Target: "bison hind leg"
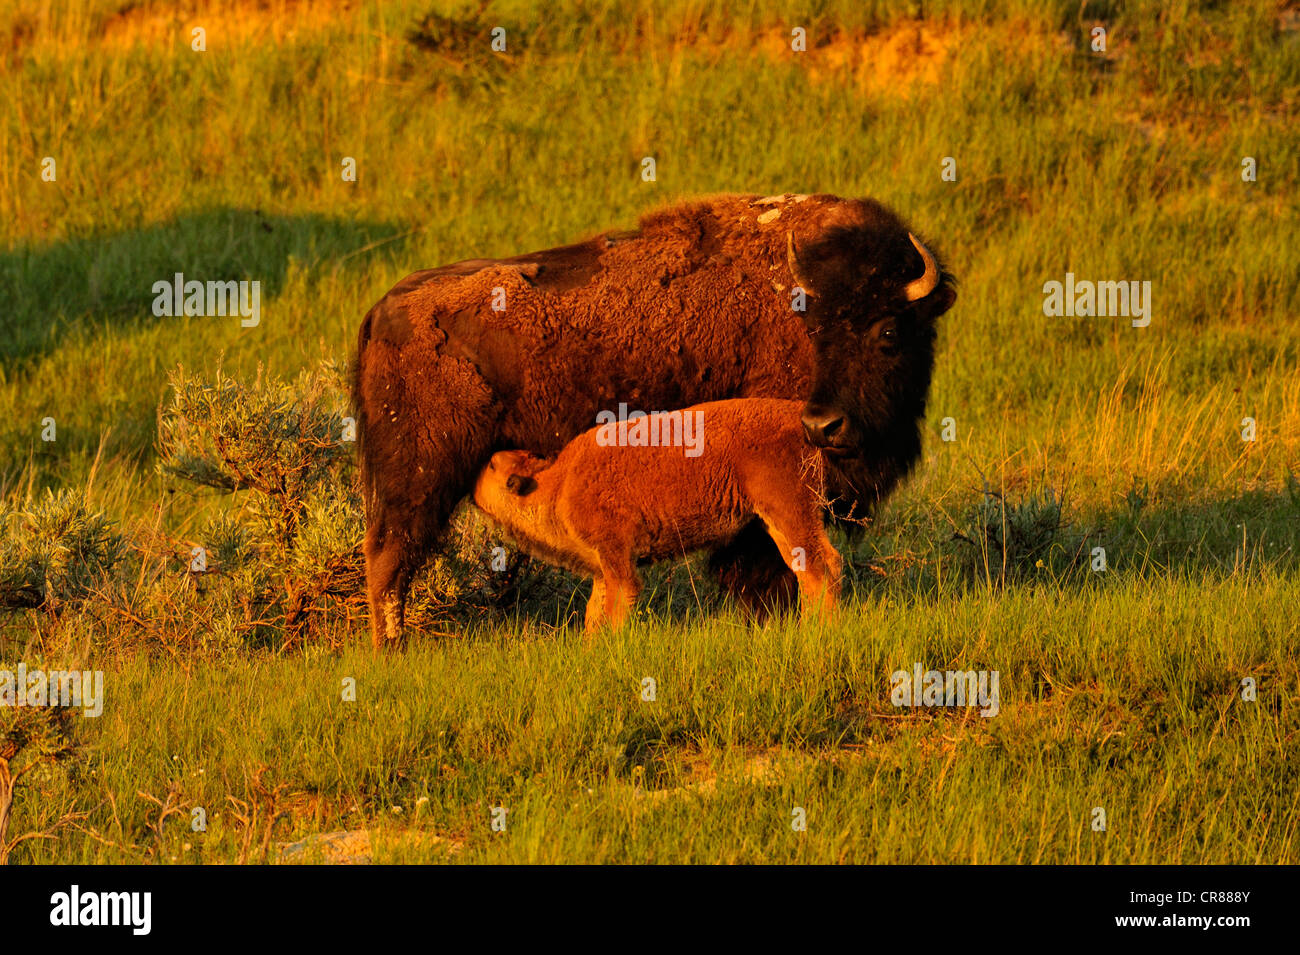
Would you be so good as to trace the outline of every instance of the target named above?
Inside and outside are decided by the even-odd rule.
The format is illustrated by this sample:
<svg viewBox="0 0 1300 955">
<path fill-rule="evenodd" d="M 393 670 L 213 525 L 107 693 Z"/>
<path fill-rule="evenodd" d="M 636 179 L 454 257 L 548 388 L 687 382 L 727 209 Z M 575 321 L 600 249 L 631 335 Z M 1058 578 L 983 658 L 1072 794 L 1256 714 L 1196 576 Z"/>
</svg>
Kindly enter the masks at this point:
<svg viewBox="0 0 1300 955">
<path fill-rule="evenodd" d="M 375 649 L 394 648 L 404 640 L 405 605 L 412 581 L 423 565 L 449 517 L 446 506 L 426 511 L 414 510 L 400 521 L 387 514 L 369 520 L 364 546 L 368 597 L 371 612 L 372 640 Z"/>
<path fill-rule="evenodd" d="M 478 447 L 466 446 L 460 459 L 448 454 L 428 457 L 415 473 L 389 477 L 386 498 L 378 488 L 367 508 L 367 530 L 364 546 L 367 586 L 372 626 L 372 640 L 376 650 L 400 645 L 404 639 L 405 605 L 411 585 L 432 551 L 441 543 L 456 506 L 469 490 L 476 472 L 487 457 L 487 441 L 482 441 Z"/>
<path fill-rule="evenodd" d="M 768 533 L 762 521 L 756 518 L 746 525 L 732 541 L 711 553 L 710 565 L 723 591 L 760 621 L 772 614 L 785 614 L 793 609 L 798 591 L 796 577 L 789 569 L 779 548 Z"/>
</svg>

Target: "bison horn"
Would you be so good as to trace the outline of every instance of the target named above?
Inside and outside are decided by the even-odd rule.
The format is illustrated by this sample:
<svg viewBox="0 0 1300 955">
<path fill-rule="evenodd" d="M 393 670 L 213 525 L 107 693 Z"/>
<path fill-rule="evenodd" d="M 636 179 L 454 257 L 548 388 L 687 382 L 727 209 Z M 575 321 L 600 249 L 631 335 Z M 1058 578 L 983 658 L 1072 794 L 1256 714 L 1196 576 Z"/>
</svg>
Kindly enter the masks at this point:
<svg viewBox="0 0 1300 955">
<path fill-rule="evenodd" d="M 909 232 L 908 237 L 924 261 L 925 268 L 922 276 L 907 284 L 904 289 L 905 299 L 910 302 L 918 300 L 927 296 L 937 287 L 939 280 L 939 271 L 936 261 L 926 248 Z"/>
<path fill-rule="evenodd" d="M 787 258 L 788 266 L 796 284 L 806 292 L 810 291 L 810 287 L 806 279 L 801 273 L 798 258 L 798 253 L 792 233 L 787 233 Z"/>
</svg>

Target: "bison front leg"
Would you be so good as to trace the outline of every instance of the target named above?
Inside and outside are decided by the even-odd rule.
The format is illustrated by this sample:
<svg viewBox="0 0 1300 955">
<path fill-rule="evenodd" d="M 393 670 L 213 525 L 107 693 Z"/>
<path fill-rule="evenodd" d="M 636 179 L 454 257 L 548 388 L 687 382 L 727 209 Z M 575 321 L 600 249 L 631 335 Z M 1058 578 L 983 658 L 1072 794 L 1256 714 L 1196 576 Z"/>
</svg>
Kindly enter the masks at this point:
<svg viewBox="0 0 1300 955">
<path fill-rule="evenodd" d="M 485 438 L 479 446 L 465 446 L 462 450 L 464 457 L 458 458 L 449 453 L 431 455 L 397 486 L 399 493 L 376 504 L 368 517 L 365 547 L 367 588 L 372 624 L 372 641 L 375 649 L 400 643 L 404 635 L 404 610 L 411 583 L 442 538 L 457 505 L 469 493 L 474 479 L 489 457 L 490 444 Z"/>
<path fill-rule="evenodd" d="M 584 626 L 585 632 L 589 635 L 598 630 L 604 619 L 605 612 L 606 590 L 603 577 L 599 575 L 593 581 L 592 591 L 586 607 Z"/>
<path fill-rule="evenodd" d="M 802 513 L 794 509 L 782 508 L 774 515 L 765 515 L 764 519 L 775 544 L 787 565 L 797 579 L 800 601 L 801 618 L 806 620 L 816 615 L 824 619 L 832 613 L 837 603 L 842 573 L 842 559 L 827 536 L 816 511 Z"/>
<path fill-rule="evenodd" d="M 843 562 L 839 554 L 823 533 L 820 542 L 809 542 L 821 551 L 821 558 L 812 564 L 807 572 L 797 575 L 799 579 L 801 617 L 806 620 L 815 615 L 827 619 L 835 610 L 840 592 Z"/>
<path fill-rule="evenodd" d="M 795 576 L 790 572 L 781 552 L 768 533 L 761 520 L 755 519 L 745 526 L 730 543 L 714 551 L 710 559 L 710 567 L 716 575 L 722 590 L 761 621 L 771 613 L 784 614 L 793 609 L 798 590 Z"/>
<path fill-rule="evenodd" d="M 603 605 L 601 616 L 596 622 L 597 628 L 604 623 L 615 629 L 624 624 L 632 611 L 641 588 L 641 581 L 630 554 L 614 557 L 602 557 L 600 568 L 599 586 Z M 593 631 L 589 607 L 587 633 L 589 640 Z M 597 593 L 593 591 L 593 603 Z"/>
</svg>

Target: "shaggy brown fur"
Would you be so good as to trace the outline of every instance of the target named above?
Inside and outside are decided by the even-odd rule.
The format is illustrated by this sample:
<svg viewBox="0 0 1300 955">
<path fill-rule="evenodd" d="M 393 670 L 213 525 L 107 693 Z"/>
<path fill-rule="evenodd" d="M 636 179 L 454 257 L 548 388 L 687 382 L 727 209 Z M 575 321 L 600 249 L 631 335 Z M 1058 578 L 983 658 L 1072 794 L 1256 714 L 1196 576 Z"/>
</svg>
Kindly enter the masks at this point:
<svg viewBox="0 0 1300 955">
<path fill-rule="evenodd" d="M 953 303 L 951 279 L 943 272 L 919 302 L 903 295 L 908 283 L 931 272 L 900 219 L 876 202 L 819 195 L 784 197 L 724 196 L 681 205 L 645 216 L 635 232 L 602 235 L 578 244 L 503 260 L 474 260 L 410 275 L 373 306 L 361 325 L 354 394 L 361 441 L 363 488 L 367 514 L 366 565 L 375 645 L 401 637 L 407 586 L 493 452 L 510 447 L 550 456 L 620 403 L 649 412 L 738 397 L 817 398 L 819 428 L 835 455 L 829 481 L 834 493 L 861 515 L 888 492 L 920 456 L 919 426 L 933 359 L 934 319 Z M 755 603 L 789 594 L 793 580 L 761 525 L 753 522 L 713 555 L 721 580 L 733 594 Z M 791 308 L 796 266 L 808 293 L 807 313 Z"/>
<path fill-rule="evenodd" d="M 520 450 L 497 452 L 479 476 L 474 491 L 474 503 L 506 528 L 523 549 L 541 559 L 595 579 L 585 621 L 589 634 L 606 620 L 616 626 L 625 619 L 640 590 L 637 561 L 667 559 L 729 542 L 751 521 L 760 520 L 798 581 L 804 615 L 832 610 L 838 592 L 841 560 L 825 533 L 822 513 L 824 474 L 821 454 L 805 443 L 797 402 L 768 399 L 747 399 L 701 404 L 681 413 L 698 414 L 703 436 L 702 453 L 690 457 L 681 446 L 612 446 L 599 442 L 600 427 L 574 438 L 552 462 Z M 656 429 L 663 415 L 652 415 L 644 424 Z"/>
</svg>

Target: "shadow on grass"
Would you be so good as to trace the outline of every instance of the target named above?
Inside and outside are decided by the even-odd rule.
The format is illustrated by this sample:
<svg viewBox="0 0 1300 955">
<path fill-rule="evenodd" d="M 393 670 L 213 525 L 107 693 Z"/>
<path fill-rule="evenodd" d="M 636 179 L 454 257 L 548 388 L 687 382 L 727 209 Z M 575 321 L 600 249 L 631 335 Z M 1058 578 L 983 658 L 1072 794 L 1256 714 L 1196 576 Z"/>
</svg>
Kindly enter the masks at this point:
<svg viewBox="0 0 1300 955">
<path fill-rule="evenodd" d="M 154 282 L 172 280 L 176 272 L 200 281 L 259 280 L 262 303 L 279 294 L 292 262 L 305 267 L 351 255 L 372 254 L 374 248 L 391 249 L 401 230 L 392 224 L 356 222 L 317 215 L 293 216 L 269 215 L 255 209 L 224 208 L 179 217 L 173 221 L 118 233 L 66 240 L 44 247 L 22 246 L 0 252 L 0 300 L 5 301 L 5 335 L 0 337 L 0 364 L 9 368 L 52 351 L 68 331 L 87 324 L 153 322 Z"/>
<path fill-rule="evenodd" d="M 1044 584 L 1075 591 L 1097 587 L 1107 577 L 1204 579 L 1209 584 L 1238 574 L 1270 571 L 1289 575 L 1300 571 L 1300 481 L 1286 475 L 1281 490 L 1253 490 L 1217 500 L 1193 501 L 1166 499 L 1151 503 L 1131 498 L 1120 506 L 1064 513 L 1060 527 L 1039 541 L 1009 539 L 1005 547 L 979 533 L 979 521 L 970 521 L 957 532 L 929 520 L 896 527 L 890 536 L 867 535 L 852 565 L 850 578 L 859 594 L 910 603 L 932 601 L 990 584 L 1009 589 Z M 1105 572 L 1094 570 L 1099 548 L 1104 551 Z"/>
</svg>

